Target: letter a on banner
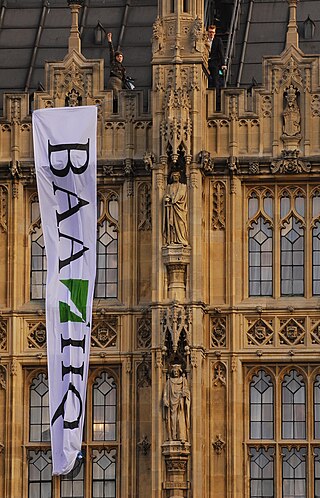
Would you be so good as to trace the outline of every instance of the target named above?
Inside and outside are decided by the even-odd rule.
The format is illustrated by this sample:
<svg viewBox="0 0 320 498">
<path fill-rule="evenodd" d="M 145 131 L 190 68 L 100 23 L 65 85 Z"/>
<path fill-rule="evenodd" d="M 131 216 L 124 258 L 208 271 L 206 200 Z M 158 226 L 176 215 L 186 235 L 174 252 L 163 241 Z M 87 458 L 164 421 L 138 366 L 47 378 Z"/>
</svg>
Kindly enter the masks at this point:
<svg viewBox="0 0 320 498">
<path fill-rule="evenodd" d="M 89 359 L 92 307 L 96 266 L 96 224 L 97 220 L 96 183 L 96 136 L 97 110 L 95 106 L 68 108 L 55 108 L 36 110 L 33 114 L 33 130 L 35 165 L 41 216 L 47 258 L 46 319 L 51 439 L 53 470 L 53 475 L 66 474 L 71 471 L 81 450 Z"/>
</svg>

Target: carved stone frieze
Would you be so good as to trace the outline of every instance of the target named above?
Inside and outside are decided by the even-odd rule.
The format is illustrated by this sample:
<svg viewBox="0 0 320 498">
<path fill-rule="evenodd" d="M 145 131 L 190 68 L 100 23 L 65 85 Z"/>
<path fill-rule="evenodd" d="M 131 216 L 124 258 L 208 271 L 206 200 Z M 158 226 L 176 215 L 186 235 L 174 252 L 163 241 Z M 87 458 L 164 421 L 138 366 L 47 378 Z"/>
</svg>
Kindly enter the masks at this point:
<svg viewBox="0 0 320 498">
<path fill-rule="evenodd" d="M 91 335 L 91 347 L 96 348 L 101 348 L 105 349 L 113 347 L 116 347 L 117 343 L 118 335 L 118 316 L 114 315 L 109 315 L 96 322 L 94 320 Z"/>
<path fill-rule="evenodd" d="M 226 347 L 226 317 L 223 317 L 220 316 L 216 317 L 211 317 L 211 347 L 214 348 L 222 348 Z"/>
<path fill-rule="evenodd" d="M 150 231 L 152 227 L 151 218 L 151 183 L 144 182 L 139 185 L 138 190 L 138 230 L 143 231 Z"/>
<path fill-rule="evenodd" d="M 304 344 L 306 336 L 305 322 L 304 318 L 285 318 L 280 320 L 279 338 L 280 344 L 291 345 L 289 346 L 295 345 Z"/>
<path fill-rule="evenodd" d="M 246 333 L 248 345 L 255 345 L 259 346 L 266 345 L 274 345 L 274 328 L 272 319 L 264 319 L 258 318 L 260 319 L 248 319 L 248 328 Z"/>
<path fill-rule="evenodd" d="M 306 173 L 311 171 L 311 165 L 303 160 L 299 159 L 300 150 L 282 150 L 282 158 L 278 160 L 273 161 L 270 166 L 271 171 L 273 174 L 278 173 L 284 174 L 301 173 Z"/>
<path fill-rule="evenodd" d="M 44 321 L 39 321 L 41 322 L 29 322 L 28 325 L 28 333 L 27 338 L 28 348 L 31 349 L 43 349 L 46 345 L 46 327 Z"/>
<path fill-rule="evenodd" d="M 153 25 L 152 44 L 152 50 L 154 54 L 158 52 L 161 54 L 163 53 L 164 35 L 164 30 L 163 23 L 162 19 L 158 16 L 155 21 Z"/>
<path fill-rule="evenodd" d="M 272 115 L 272 98 L 270 95 L 266 95 L 262 98 L 262 102 L 261 107 L 263 117 L 271 117 Z"/>
<path fill-rule="evenodd" d="M 212 213 L 211 225 L 213 230 L 224 230 L 226 225 L 226 187 L 223 181 L 217 181 L 212 184 L 213 190 L 212 198 L 213 202 Z"/>
<path fill-rule="evenodd" d="M 248 170 L 249 174 L 255 175 L 259 174 L 260 170 L 260 167 L 259 162 L 250 162 L 249 165 Z"/>
<path fill-rule="evenodd" d="M 137 319 L 137 348 L 140 349 L 149 349 L 151 346 L 151 342 L 152 322 L 151 313 L 147 311 L 143 314 L 143 316 Z"/>
</svg>

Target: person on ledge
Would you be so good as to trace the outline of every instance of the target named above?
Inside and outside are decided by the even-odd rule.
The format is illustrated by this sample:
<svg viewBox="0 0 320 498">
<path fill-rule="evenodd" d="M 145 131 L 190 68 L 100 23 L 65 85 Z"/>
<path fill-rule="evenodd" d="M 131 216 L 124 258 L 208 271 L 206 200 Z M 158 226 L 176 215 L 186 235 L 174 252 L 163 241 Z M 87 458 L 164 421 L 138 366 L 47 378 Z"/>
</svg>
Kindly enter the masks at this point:
<svg viewBox="0 0 320 498">
<path fill-rule="evenodd" d="M 224 62 L 224 51 L 222 41 L 220 38 L 216 37 L 216 26 L 211 24 L 208 28 L 208 34 L 207 45 L 209 50 L 209 54 L 208 65 L 209 73 L 208 88 L 214 88 L 219 89 L 221 86 L 221 79 L 219 71 L 225 71 L 227 68 Z"/>
<path fill-rule="evenodd" d="M 110 58 L 110 76 L 108 81 L 107 88 L 113 90 L 113 96 L 116 101 L 118 98 L 119 91 L 123 89 L 126 76 L 126 70 L 122 63 L 123 61 L 123 55 L 121 51 L 114 51 L 112 40 L 112 33 L 107 33 L 107 39 L 109 48 Z"/>
</svg>

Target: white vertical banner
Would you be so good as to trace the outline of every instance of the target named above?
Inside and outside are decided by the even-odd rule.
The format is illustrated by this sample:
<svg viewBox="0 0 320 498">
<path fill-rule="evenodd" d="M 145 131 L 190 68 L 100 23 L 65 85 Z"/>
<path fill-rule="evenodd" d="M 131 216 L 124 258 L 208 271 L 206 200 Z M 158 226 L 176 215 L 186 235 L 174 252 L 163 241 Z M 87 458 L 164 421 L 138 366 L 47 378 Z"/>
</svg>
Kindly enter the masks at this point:
<svg viewBox="0 0 320 498">
<path fill-rule="evenodd" d="M 35 165 L 41 216 L 47 260 L 46 309 L 47 350 L 48 364 L 50 419 L 53 475 L 66 474 L 71 471 L 81 450 L 89 359 L 93 296 L 96 267 L 96 224 L 97 220 L 96 169 L 96 142 L 97 110 L 95 106 L 83 107 L 55 108 L 37 110 L 33 112 L 33 132 Z"/>
</svg>

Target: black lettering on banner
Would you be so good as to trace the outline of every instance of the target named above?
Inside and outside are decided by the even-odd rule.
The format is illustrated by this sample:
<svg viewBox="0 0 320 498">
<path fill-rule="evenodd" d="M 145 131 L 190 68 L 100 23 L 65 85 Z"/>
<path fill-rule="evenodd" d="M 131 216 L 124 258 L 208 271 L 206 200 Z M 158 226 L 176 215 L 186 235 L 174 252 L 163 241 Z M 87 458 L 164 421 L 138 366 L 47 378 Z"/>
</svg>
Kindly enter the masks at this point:
<svg viewBox="0 0 320 498">
<path fill-rule="evenodd" d="M 81 340 L 77 340 L 69 338 L 68 339 L 64 339 L 61 335 L 61 353 L 62 353 L 64 348 L 68 346 L 74 347 L 78 347 L 82 348 L 83 352 L 83 355 L 85 352 L 85 344 L 86 336 Z"/>
<path fill-rule="evenodd" d="M 80 258 L 89 248 L 85 247 L 85 246 L 79 251 L 75 253 L 73 252 L 75 243 L 81 244 L 83 245 L 83 241 L 80 240 L 66 234 L 61 233 L 59 229 L 58 228 L 59 239 L 63 238 L 67 239 L 71 241 L 71 253 L 70 257 L 63 260 L 59 259 L 59 271 L 60 273 L 61 269 L 70 264 L 71 262 L 76 260 Z"/>
<path fill-rule="evenodd" d="M 70 381 L 68 389 L 64 396 L 53 417 L 52 416 L 51 425 L 53 425 L 60 416 L 63 418 L 63 425 L 64 429 L 73 429 L 78 428 L 83 409 L 83 403 L 79 392 L 74 385 Z M 64 420 L 65 412 L 65 405 L 69 392 L 73 393 L 79 401 L 79 413 L 77 418 L 72 421 L 68 421 Z"/>
<path fill-rule="evenodd" d="M 88 142 L 85 144 L 76 143 L 66 144 L 58 144 L 54 145 L 50 144 L 50 140 L 48 140 L 48 158 L 51 170 L 55 176 L 61 177 L 65 177 L 69 173 L 70 169 L 75 174 L 79 175 L 85 172 L 88 166 L 89 162 L 89 146 L 90 140 L 88 137 Z M 51 160 L 52 153 L 61 151 L 67 151 L 67 155 L 68 159 L 66 166 L 64 168 L 60 169 L 53 167 Z M 85 163 L 81 166 L 77 166 L 72 163 L 71 158 L 71 150 L 85 151 L 87 156 Z"/>
<path fill-rule="evenodd" d="M 61 361 L 62 367 L 62 381 L 64 377 L 64 376 L 68 374 L 72 373 L 76 375 L 80 375 L 81 376 L 81 380 L 83 380 L 83 377 L 84 363 L 80 366 L 82 367 L 73 367 L 72 365 L 66 366 Z"/>
<path fill-rule="evenodd" d="M 53 191 L 55 195 L 57 191 L 58 191 L 62 192 L 66 194 L 68 199 L 68 203 L 69 209 L 61 213 L 56 212 L 57 224 L 58 227 L 60 223 L 62 221 L 63 221 L 73 215 L 77 212 L 84 206 L 89 204 L 89 202 L 85 200 L 80 198 L 78 195 L 73 192 L 58 186 L 53 183 Z M 72 206 L 71 201 L 71 196 L 72 196 L 76 198 L 78 202 L 76 205 Z"/>
</svg>

